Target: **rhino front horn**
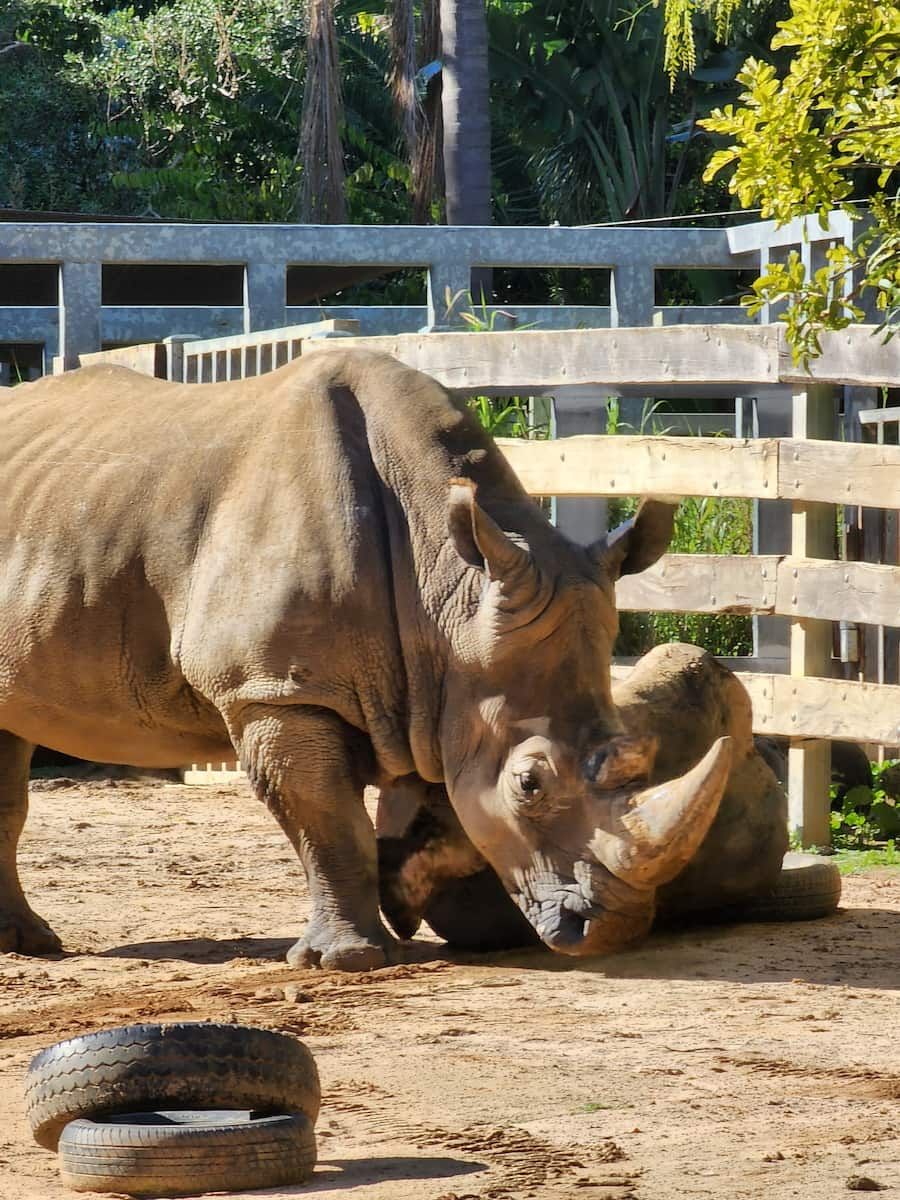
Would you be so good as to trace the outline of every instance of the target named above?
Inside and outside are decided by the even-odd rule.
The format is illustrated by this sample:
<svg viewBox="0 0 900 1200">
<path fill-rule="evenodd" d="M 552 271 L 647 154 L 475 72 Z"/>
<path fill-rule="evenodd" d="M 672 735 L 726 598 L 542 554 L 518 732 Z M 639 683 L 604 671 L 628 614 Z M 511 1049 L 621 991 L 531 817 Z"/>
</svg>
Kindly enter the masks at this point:
<svg viewBox="0 0 900 1200">
<path fill-rule="evenodd" d="M 676 779 L 641 790 L 630 798 L 628 807 L 620 818 L 625 831 L 620 837 L 615 863 L 606 862 L 609 869 L 624 882 L 641 889 L 658 887 L 674 878 L 688 863 L 697 851 L 715 817 L 727 783 L 732 757 L 731 738 L 723 737 L 716 741 L 701 761 L 687 773 Z"/>
</svg>

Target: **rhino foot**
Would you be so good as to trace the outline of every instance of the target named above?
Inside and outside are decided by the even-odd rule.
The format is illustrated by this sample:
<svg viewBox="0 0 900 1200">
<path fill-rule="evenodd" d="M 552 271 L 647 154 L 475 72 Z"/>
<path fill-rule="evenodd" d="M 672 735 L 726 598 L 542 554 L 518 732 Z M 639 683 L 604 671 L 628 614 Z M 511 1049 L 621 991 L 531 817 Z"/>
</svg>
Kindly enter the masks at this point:
<svg viewBox="0 0 900 1200">
<path fill-rule="evenodd" d="M 396 942 L 387 935 L 377 941 L 350 935 L 337 939 L 318 939 L 311 929 L 289 950 L 286 957 L 289 965 L 296 968 L 307 967 L 321 967 L 325 969 L 360 972 L 368 971 L 384 967 L 400 960 L 399 948 Z"/>
<path fill-rule="evenodd" d="M 30 910 L 5 910 L 0 906 L 0 953 L 17 953 L 30 956 L 40 956 L 58 953 L 62 948 L 62 941 L 45 920 Z"/>
</svg>

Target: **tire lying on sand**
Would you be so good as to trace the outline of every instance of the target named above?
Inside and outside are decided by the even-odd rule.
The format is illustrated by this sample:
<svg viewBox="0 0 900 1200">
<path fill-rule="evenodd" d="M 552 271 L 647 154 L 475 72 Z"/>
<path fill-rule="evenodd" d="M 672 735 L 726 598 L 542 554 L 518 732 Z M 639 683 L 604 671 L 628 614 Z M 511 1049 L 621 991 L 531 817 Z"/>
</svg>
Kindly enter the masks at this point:
<svg viewBox="0 0 900 1200">
<path fill-rule="evenodd" d="M 55 1044 L 37 1054 L 28 1067 L 25 1092 L 26 1111 L 36 1142 L 55 1151 L 64 1126 L 79 1118 L 95 1119 L 111 1113 L 198 1109 L 251 1109 L 262 1115 L 301 1112 L 313 1126 L 318 1116 L 321 1095 L 317 1068 L 311 1052 L 299 1039 L 269 1030 L 237 1025 L 188 1022 L 165 1024 L 138 1024 L 84 1034 Z"/>
<path fill-rule="evenodd" d="M 251 1111 L 171 1111 L 117 1114 L 101 1120 L 77 1119 L 66 1125 L 59 1140 L 60 1177 L 65 1186 L 77 1191 L 123 1192 L 136 1196 L 172 1196 L 213 1191 L 235 1191 L 300 1184 L 309 1180 L 316 1164 L 316 1143 L 312 1121 L 301 1112 L 260 1118 Z"/>
<path fill-rule="evenodd" d="M 744 902 L 733 910 L 736 919 L 751 921 L 791 921 L 819 919 L 832 914 L 837 908 L 841 896 L 842 880 L 837 866 L 826 858 L 811 854 L 790 852 L 784 855 L 782 873 L 771 892 Z"/>
<path fill-rule="evenodd" d="M 511 900 L 494 872 L 488 867 L 480 872 L 451 882 L 431 900 L 425 912 L 425 918 L 435 933 L 454 948 L 484 952 L 540 945 L 537 934 Z M 657 913 L 658 923 L 663 926 L 741 921 L 796 921 L 817 919 L 831 915 L 837 907 L 841 893 L 841 878 L 835 863 L 816 855 L 790 852 L 784 856 L 782 871 L 771 891 L 736 905 L 684 915 L 680 913 L 667 914 L 663 905 Z"/>
</svg>

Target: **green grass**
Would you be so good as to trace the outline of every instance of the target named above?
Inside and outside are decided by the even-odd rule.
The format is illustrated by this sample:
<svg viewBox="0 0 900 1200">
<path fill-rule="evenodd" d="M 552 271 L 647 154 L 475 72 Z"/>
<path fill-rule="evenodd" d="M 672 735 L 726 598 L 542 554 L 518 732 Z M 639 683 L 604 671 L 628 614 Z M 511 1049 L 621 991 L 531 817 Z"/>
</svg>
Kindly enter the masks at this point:
<svg viewBox="0 0 900 1200">
<path fill-rule="evenodd" d="M 881 846 L 873 846 L 856 849 L 843 848 L 838 850 L 832 858 L 842 875 L 853 875 L 872 868 L 900 868 L 900 850 L 893 840 Z"/>
</svg>

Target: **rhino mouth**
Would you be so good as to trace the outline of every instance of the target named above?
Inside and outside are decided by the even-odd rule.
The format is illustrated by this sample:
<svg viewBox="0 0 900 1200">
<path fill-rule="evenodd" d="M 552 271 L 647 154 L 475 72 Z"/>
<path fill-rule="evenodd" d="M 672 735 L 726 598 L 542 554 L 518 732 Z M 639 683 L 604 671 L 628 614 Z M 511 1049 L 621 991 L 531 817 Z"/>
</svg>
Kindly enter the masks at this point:
<svg viewBox="0 0 900 1200">
<path fill-rule="evenodd" d="M 627 945 L 645 935 L 651 925 L 654 913 L 654 891 L 632 888 L 597 866 L 579 863 L 591 877 L 589 895 L 577 878 L 556 881 L 550 886 L 527 887 L 512 893 L 512 898 L 544 943 L 554 951 L 574 956 L 607 953 Z M 598 881 L 598 874 L 605 877 Z"/>
<path fill-rule="evenodd" d="M 532 922 L 542 941 L 552 949 L 563 953 L 578 953 L 580 946 L 585 942 L 592 924 L 606 915 L 606 910 L 595 904 L 588 905 L 579 910 L 566 907 L 564 903 L 550 916 L 545 915 L 539 923 Z"/>
</svg>

